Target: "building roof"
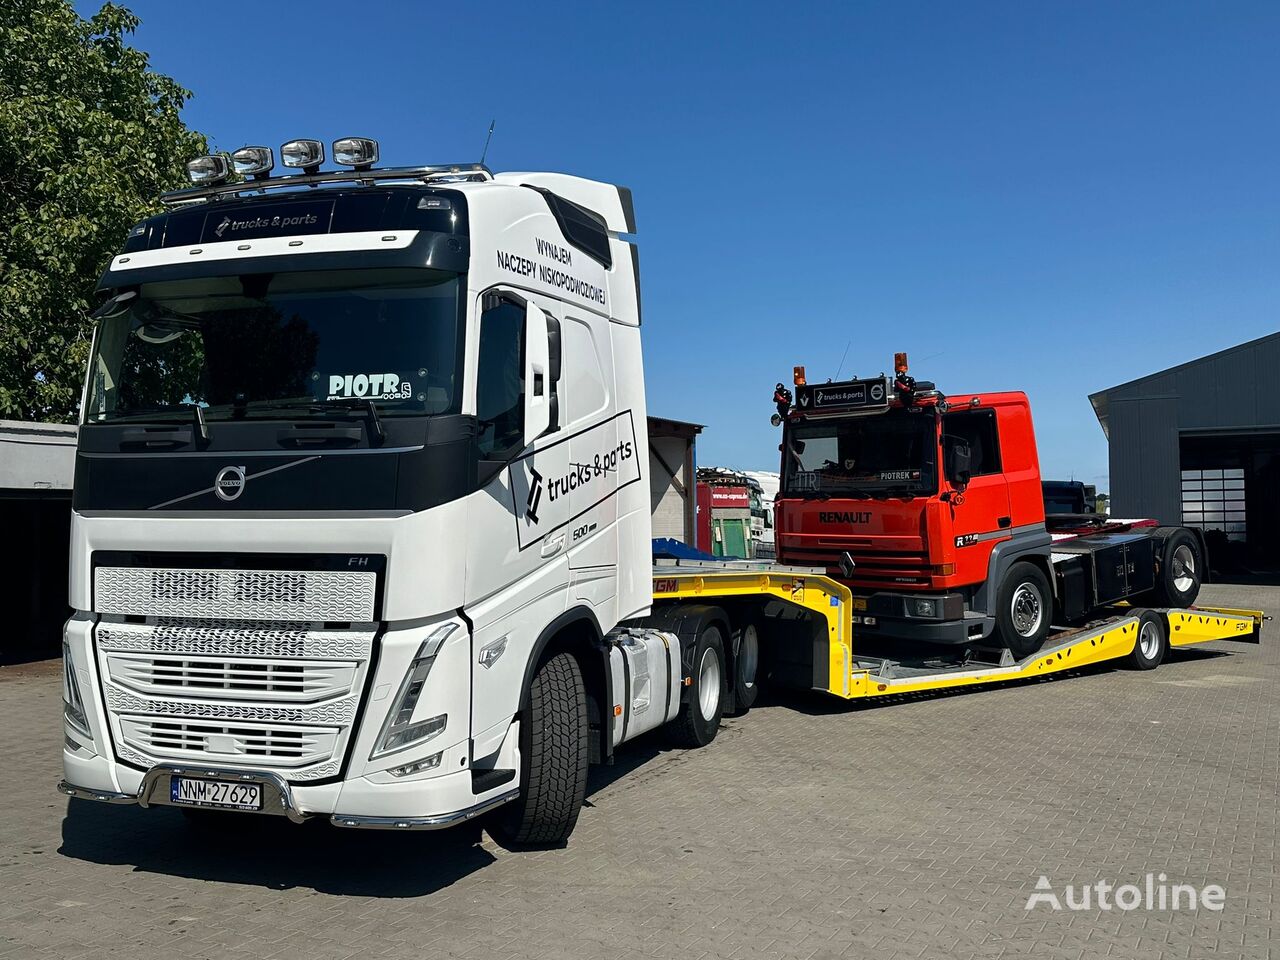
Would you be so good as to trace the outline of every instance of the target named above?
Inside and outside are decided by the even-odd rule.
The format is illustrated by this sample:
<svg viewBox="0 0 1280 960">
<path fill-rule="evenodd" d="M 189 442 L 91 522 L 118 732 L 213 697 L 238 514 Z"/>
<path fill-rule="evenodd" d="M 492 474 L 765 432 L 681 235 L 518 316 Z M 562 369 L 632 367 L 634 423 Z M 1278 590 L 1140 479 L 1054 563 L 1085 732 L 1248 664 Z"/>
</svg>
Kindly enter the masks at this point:
<svg viewBox="0 0 1280 960">
<path fill-rule="evenodd" d="M 1259 395 L 1265 392 L 1260 388 L 1280 365 L 1280 331 L 1090 394 L 1089 398 L 1105 436 L 1110 437 L 1110 404 L 1116 401 L 1156 397 L 1192 401 L 1202 415 L 1206 408 L 1216 408 L 1217 416 L 1209 418 L 1226 423 L 1229 419 L 1240 424 L 1274 422 L 1271 411 L 1258 408 Z"/>
<path fill-rule="evenodd" d="M 651 436 L 673 436 L 691 439 L 702 432 L 706 425 L 701 424 L 658 417 L 651 416 L 647 417 L 648 425 L 648 431 Z"/>
</svg>

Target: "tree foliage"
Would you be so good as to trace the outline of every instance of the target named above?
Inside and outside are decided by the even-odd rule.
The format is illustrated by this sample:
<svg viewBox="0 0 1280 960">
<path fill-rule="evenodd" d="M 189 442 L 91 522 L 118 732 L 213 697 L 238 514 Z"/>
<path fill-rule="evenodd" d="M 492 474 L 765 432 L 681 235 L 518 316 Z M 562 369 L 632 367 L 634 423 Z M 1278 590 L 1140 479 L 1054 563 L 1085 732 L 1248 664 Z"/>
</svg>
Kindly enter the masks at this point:
<svg viewBox="0 0 1280 960">
<path fill-rule="evenodd" d="M 123 243 L 130 226 L 156 211 L 158 194 L 183 184 L 184 162 L 207 151 L 205 137 L 187 129 L 179 114 L 190 93 L 170 78 L 149 70 L 147 55 L 125 43 L 140 21 L 130 11 L 109 2 L 87 21 L 78 15 L 67 0 L 6 0 L 0 7 L 0 418 L 55 421 L 75 419 L 90 344 L 94 286 L 107 261 Z"/>
</svg>

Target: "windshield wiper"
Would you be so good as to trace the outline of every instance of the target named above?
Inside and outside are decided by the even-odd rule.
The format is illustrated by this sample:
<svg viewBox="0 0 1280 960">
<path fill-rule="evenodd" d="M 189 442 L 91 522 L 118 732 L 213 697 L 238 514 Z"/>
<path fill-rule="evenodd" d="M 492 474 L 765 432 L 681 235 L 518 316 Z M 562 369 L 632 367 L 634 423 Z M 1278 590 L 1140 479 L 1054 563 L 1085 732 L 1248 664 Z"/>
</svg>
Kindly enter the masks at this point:
<svg viewBox="0 0 1280 960">
<path fill-rule="evenodd" d="M 191 411 L 195 433 L 202 444 L 207 445 L 210 439 L 203 407 L 197 403 L 191 402 L 184 402 L 170 405 L 174 414 L 180 411 Z M 173 422 L 165 417 L 167 410 L 155 410 L 144 414 L 126 415 L 111 418 L 108 422 L 163 425 Z"/>
<path fill-rule="evenodd" d="M 277 410 L 304 409 L 322 412 L 326 410 L 341 409 L 363 411 L 368 417 L 368 431 L 372 442 L 375 438 L 379 445 L 385 441 L 385 432 L 374 402 L 372 398 L 343 398 L 323 399 L 307 398 L 300 400 L 284 401 L 255 404 L 253 410 Z"/>
</svg>

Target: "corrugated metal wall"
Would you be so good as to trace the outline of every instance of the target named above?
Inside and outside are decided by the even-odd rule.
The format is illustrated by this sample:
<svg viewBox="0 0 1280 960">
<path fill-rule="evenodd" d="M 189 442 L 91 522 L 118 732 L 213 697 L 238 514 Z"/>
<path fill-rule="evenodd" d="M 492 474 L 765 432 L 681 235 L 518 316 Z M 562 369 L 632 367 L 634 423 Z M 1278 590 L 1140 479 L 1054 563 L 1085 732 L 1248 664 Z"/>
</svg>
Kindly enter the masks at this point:
<svg viewBox="0 0 1280 960">
<path fill-rule="evenodd" d="M 1114 516 L 1149 516 L 1171 523 L 1180 523 L 1180 436 L 1187 433 L 1203 434 L 1258 433 L 1280 430 L 1280 393 L 1274 382 L 1280 369 L 1280 332 L 1100 393 L 1109 440 L 1111 510 Z"/>
<path fill-rule="evenodd" d="M 1121 518 L 1151 517 L 1173 525 L 1180 522 L 1180 462 L 1176 399 L 1172 397 L 1151 397 L 1146 399 L 1112 400 L 1110 407 L 1111 441 L 1109 445 L 1111 515 Z"/>
</svg>

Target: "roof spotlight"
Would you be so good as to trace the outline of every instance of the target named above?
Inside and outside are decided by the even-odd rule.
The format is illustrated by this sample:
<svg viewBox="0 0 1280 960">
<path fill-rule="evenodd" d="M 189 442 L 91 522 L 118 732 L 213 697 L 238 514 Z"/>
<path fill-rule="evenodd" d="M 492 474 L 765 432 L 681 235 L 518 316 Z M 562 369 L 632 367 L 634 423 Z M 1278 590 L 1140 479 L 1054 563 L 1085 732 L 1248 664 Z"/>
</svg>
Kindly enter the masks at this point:
<svg viewBox="0 0 1280 960">
<path fill-rule="evenodd" d="M 234 152 L 231 156 L 232 165 L 236 173 L 243 176 L 263 177 L 270 172 L 274 165 L 274 156 L 271 148 L 263 146 L 246 146 Z"/>
<path fill-rule="evenodd" d="M 379 146 L 376 140 L 356 137 L 350 137 L 334 141 L 332 145 L 334 162 L 340 165 L 353 167 L 358 170 L 368 170 L 379 160 Z"/>
<path fill-rule="evenodd" d="M 281 147 L 281 162 L 285 167 L 302 168 L 307 173 L 317 173 L 325 158 L 324 145 L 319 140 L 300 139 L 284 143 Z"/>
<path fill-rule="evenodd" d="M 188 179 L 195 185 L 215 185 L 228 179 L 231 173 L 230 164 L 224 155 L 212 154 L 197 158 L 187 163 L 186 167 Z"/>
</svg>

